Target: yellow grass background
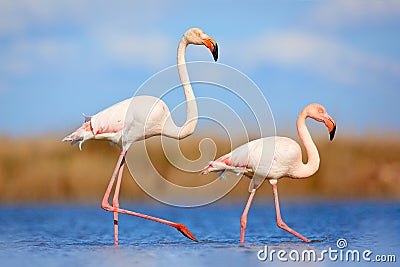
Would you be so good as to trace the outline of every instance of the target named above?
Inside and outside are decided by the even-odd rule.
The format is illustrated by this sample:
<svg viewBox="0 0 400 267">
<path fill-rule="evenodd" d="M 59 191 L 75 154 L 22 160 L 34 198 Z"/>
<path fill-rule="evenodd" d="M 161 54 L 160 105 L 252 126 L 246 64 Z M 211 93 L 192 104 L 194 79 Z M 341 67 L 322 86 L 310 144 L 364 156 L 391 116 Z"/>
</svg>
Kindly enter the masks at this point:
<svg viewBox="0 0 400 267">
<path fill-rule="evenodd" d="M 53 137 L 32 139 L 13 139 L 4 136 L 1 140 L 0 157 L 0 202 L 11 202 L 72 201 L 96 201 L 100 202 L 113 170 L 119 154 L 119 149 L 114 146 L 109 146 L 107 142 L 90 141 L 84 144 L 83 151 L 60 142 L 60 138 Z M 282 179 L 278 183 L 281 196 L 290 197 L 318 197 L 334 199 L 359 198 L 381 198 L 400 199 L 400 141 L 398 137 L 389 136 L 387 137 L 340 138 L 331 143 L 321 140 L 316 140 L 320 152 L 321 162 L 319 172 L 310 178 L 302 180 Z M 193 185 L 198 185 L 200 176 L 176 170 L 162 155 L 162 150 L 158 138 L 153 138 L 146 145 L 150 152 L 150 157 L 157 169 L 165 178 L 178 184 Z M 129 199 L 152 200 L 137 185 L 131 177 L 129 171 L 125 169 L 120 198 Z M 242 178 L 239 183 L 225 198 L 238 198 L 243 199 L 247 197 L 248 179 Z M 197 158 L 198 154 L 198 141 L 192 139 L 181 143 L 181 147 L 187 157 Z M 271 198 L 271 190 L 269 184 L 265 183 L 256 194 L 260 197 Z M 228 145 L 222 142 L 217 143 L 219 156 L 229 151 Z M 202 183 L 217 179 L 217 174 L 213 174 L 206 177 L 201 176 Z"/>
</svg>

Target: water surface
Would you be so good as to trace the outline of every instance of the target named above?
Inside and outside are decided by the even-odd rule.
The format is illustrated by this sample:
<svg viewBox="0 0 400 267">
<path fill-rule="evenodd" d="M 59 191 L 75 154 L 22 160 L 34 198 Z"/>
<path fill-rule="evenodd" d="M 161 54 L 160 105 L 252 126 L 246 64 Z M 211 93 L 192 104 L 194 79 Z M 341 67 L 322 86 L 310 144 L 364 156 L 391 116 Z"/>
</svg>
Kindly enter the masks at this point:
<svg viewBox="0 0 400 267">
<path fill-rule="evenodd" d="M 283 218 L 288 225 L 308 238 L 323 241 L 307 244 L 277 227 L 275 223 L 275 212 L 272 203 L 257 203 L 250 209 L 247 232 L 244 245 L 239 245 L 240 216 L 245 203 L 225 204 L 218 203 L 198 208 L 177 208 L 159 204 L 123 203 L 123 207 L 185 224 L 200 241 L 197 243 L 185 238 L 176 230 L 164 225 L 120 214 L 120 247 L 113 247 L 113 231 L 112 214 L 103 210 L 97 205 L 4 205 L 0 207 L 0 218 L 2 229 L 0 233 L 0 248 L 1 266 L 72 266 L 223 266 L 305 266 L 304 262 L 296 262 L 287 258 L 289 262 L 281 262 L 275 254 L 273 260 L 260 261 L 256 254 L 267 245 L 269 250 L 285 250 L 288 254 L 292 250 L 298 251 L 313 250 L 319 256 L 322 250 L 335 249 L 339 251 L 336 243 L 338 239 L 345 239 L 348 246 L 340 250 L 345 253 L 350 249 L 362 252 L 369 249 L 372 253 L 371 258 L 377 255 L 395 255 L 397 262 L 400 261 L 400 203 L 392 202 L 347 202 L 335 203 L 323 201 L 288 201 L 281 204 Z M 329 260 L 327 253 L 323 261 L 312 261 L 313 266 L 325 266 L 342 265 L 347 261 Z M 366 262 L 361 259 L 362 265 L 396 266 L 396 263 L 387 263 Z"/>
</svg>

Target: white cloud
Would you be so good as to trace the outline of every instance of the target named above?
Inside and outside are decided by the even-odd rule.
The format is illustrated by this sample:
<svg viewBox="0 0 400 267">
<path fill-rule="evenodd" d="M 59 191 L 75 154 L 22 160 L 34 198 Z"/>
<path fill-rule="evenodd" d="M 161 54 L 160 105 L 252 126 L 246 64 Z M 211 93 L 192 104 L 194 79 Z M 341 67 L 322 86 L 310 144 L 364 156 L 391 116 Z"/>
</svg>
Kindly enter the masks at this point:
<svg viewBox="0 0 400 267">
<path fill-rule="evenodd" d="M 336 40 L 327 38 L 323 36 L 304 32 L 294 31 L 271 35 L 265 34 L 249 39 L 238 48 L 228 47 L 226 52 L 230 58 L 236 58 L 236 60 L 241 66 L 249 68 L 254 68 L 264 64 L 273 63 L 285 67 L 309 71 L 343 83 L 350 83 L 367 81 L 374 76 L 389 75 L 395 77 L 399 77 L 400 73 L 400 64 L 396 61 L 363 53 L 359 51 L 340 43 Z M 247 52 L 242 52 L 244 47 Z"/>
<path fill-rule="evenodd" d="M 0 71 L 8 75 L 14 74 L 18 75 L 48 68 L 54 66 L 73 69 L 84 64 L 96 64 L 89 67 L 103 68 L 110 63 L 116 63 L 125 66 L 138 65 L 145 68 L 150 68 L 164 66 L 169 62 L 169 54 L 177 52 L 172 43 L 165 35 L 158 32 L 154 24 L 158 24 L 166 16 L 167 8 L 165 2 L 155 1 L 141 1 L 95 2 L 84 0 L 57 1 L 47 0 L 36 1 L 22 0 L 15 0 L 13 1 L 0 1 L 0 35 L 9 41 L 4 43 L 0 52 Z"/>
<path fill-rule="evenodd" d="M 168 4 L 163 1 L 150 0 L 144 1 L 132 1 L 128 0 L 111 2 L 107 1 L 73 0 L 67 1 L 39 0 L 41 1 L 19 0 L 11 1 L 0 1 L 0 35 L 12 35 L 24 33 L 38 28 L 44 28 L 48 27 L 53 28 L 57 26 L 70 25 L 74 25 L 79 28 L 88 30 L 89 31 L 112 25 L 116 28 L 125 27 L 139 27 L 144 31 L 149 28 L 151 28 L 153 23 L 158 22 L 167 15 Z"/>
<path fill-rule="evenodd" d="M 168 64 L 170 58 L 175 58 L 176 48 L 175 48 L 171 39 L 161 34 L 154 33 L 150 35 L 141 35 L 125 32 L 111 32 L 109 33 L 103 32 L 96 37 L 104 52 L 106 57 L 122 65 L 138 65 L 145 68 L 159 68 Z"/>
<path fill-rule="evenodd" d="M 0 1 L 0 36 L 7 35 L 10 45 L 2 46 L 0 70 L 7 73 L 22 73 L 31 71 L 36 68 L 51 67 L 57 64 L 64 64 L 64 67 L 86 64 L 96 58 L 102 58 L 94 63 L 101 68 L 101 64 L 116 63 L 125 66 L 137 66 L 150 69 L 163 67 L 175 63 L 176 46 L 180 36 L 168 36 L 160 31 L 160 25 L 168 16 L 168 4 L 161 1 L 137 1 L 99 2 L 95 4 L 91 1 L 83 0 L 58 1 L 48 0 L 35 1 L 23 0 Z M 369 55 L 323 35 L 297 30 L 290 30 L 275 34 L 261 34 L 241 41 L 240 51 L 235 40 L 221 44 L 221 56 L 237 62 L 244 67 L 254 67 L 269 62 L 288 67 L 306 69 L 345 82 L 359 81 L 363 75 L 375 72 L 399 76 L 400 67 L 398 62 L 385 58 Z M 325 31 L 327 25 L 348 25 L 356 20 L 359 24 L 372 18 L 378 19 L 393 15 L 400 15 L 400 1 L 351 1 L 339 0 L 337 1 L 318 1 L 314 10 L 307 17 L 315 24 L 321 24 Z M 206 50 L 194 49 L 189 52 L 188 59 L 194 58 L 200 60 L 207 59 Z"/>
<path fill-rule="evenodd" d="M 78 59 L 78 47 L 73 43 L 61 40 L 46 38 L 35 40 L 24 40 L 26 39 L 19 40 L 13 43 L 13 46 L 11 46 L 0 54 L 2 59 L 0 66 L 0 71 L 8 75 L 19 75 L 32 72 L 37 69 L 46 68 L 51 68 L 63 66 L 66 67 L 74 60 Z"/>
<path fill-rule="evenodd" d="M 400 1 L 396 0 L 338 0 L 334 1 L 319 1 L 318 4 L 314 10 L 310 15 L 310 21 L 315 24 L 332 27 L 337 27 L 342 26 L 347 27 L 353 24 L 361 24 L 367 21 L 381 21 L 386 18 L 395 17 L 400 15 Z"/>
<path fill-rule="evenodd" d="M 33 29 L 38 26 L 47 24 L 52 25 L 48 23 L 56 24 L 63 20 L 66 14 L 70 14 L 72 10 L 80 10 L 78 5 L 79 1 L 74 1 L 70 2 L 66 1 L 57 1 L 45 0 L 37 1 L 15 0 L 13 1 L 0 1 L 0 34 L 5 35 L 13 35 L 23 33 Z"/>
<path fill-rule="evenodd" d="M 0 65 L 0 73 L 6 76 L 19 76 L 32 73 L 39 71 L 54 70 L 65 71 L 69 70 L 76 71 L 80 70 L 76 68 L 107 68 L 111 64 L 117 65 L 121 67 L 132 67 L 148 69 L 159 69 L 168 65 L 175 63 L 177 40 L 175 42 L 162 34 L 140 35 L 122 32 L 109 34 L 103 32 L 100 36 L 95 34 L 90 39 L 88 44 L 72 39 L 42 38 L 35 39 L 35 38 L 15 40 L 12 45 L 5 48 L 0 53 L 1 62 Z"/>
<path fill-rule="evenodd" d="M 285 30 L 275 33 L 262 33 L 249 39 L 242 47 L 246 47 L 247 53 L 240 53 L 233 48 L 230 57 L 237 57 L 244 66 L 253 68 L 269 62 L 290 68 L 309 71 L 318 75 L 323 75 L 333 80 L 345 83 L 352 83 L 367 84 L 372 81 L 379 82 L 389 77 L 397 80 L 400 75 L 400 63 L 394 59 L 382 56 L 375 55 L 362 50 L 362 46 L 354 47 L 345 43 L 345 39 L 341 38 L 334 34 L 335 30 L 344 30 L 352 27 L 366 29 L 369 23 L 380 24 L 399 19 L 400 13 L 400 1 L 396 0 L 339 0 L 335 1 L 318 1 L 312 10 L 299 25 L 294 28 Z M 308 29 L 302 30 L 302 26 Z M 389 22 L 391 26 L 394 22 Z"/>
</svg>

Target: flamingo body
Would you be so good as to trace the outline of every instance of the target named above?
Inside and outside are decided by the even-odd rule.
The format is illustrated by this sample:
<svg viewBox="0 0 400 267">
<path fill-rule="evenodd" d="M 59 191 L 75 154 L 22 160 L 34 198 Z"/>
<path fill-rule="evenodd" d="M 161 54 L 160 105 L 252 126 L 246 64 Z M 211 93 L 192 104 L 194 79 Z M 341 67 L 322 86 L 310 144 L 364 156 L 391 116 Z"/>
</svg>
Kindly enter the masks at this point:
<svg viewBox="0 0 400 267">
<path fill-rule="evenodd" d="M 311 118 L 325 124 L 329 131 L 331 140 L 333 139 L 336 129 L 336 122 L 329 116 L 324 107 L 318 104 L 310 104 L 303 109 L 300 113 L 297 120 L 297 128 L 299 136 L 307 152 L 308 162 L 303 164 L 302 157 L 302 152 L 299 144 L 295 141 L 289 138 L 276 136 L 257 139 L 240 146 L 229 153 L 211 162 L 203 169 L 202 174 L 208 174 L 209 172 L 226 171 L 242 174 L 251 179 L 249 187 L 249 192 L 251 193 L 241 218 L 241 231 L 240 242 L 244 243 L 244 237 L 247 221 L 247 215 L 254 196 L 256 191 L 265 179 L 268 179 L 273 189 L 276 212 L 277 225 L 281 228 L 291 233 L 306 242 L 310 242 L 310 240 L 288 227 L 283 221 L 281 217 L 278 198 L 277 185 L 277 180 L 284 177 L 295 178 L 306 178 L 314 174 L 319 169 L 320 160 L 317 148 L 313 141 L 305 123 L 306 118 Z"/>
<path fill-rule="evenodd" d="M 302 154 L 300 146 L 296 141 L 287 137 L 276 136 L 274 137 L 265 137 L 251 141 L 238 147 L 231 152 L 218 158 L 203 170 L 203 174 L 205 174 L 212 170 L 216 164 L 221 170 L 227 170 L 238 174 L 242 174 L 251 179 L 249 187 L 249 193 L 255 187 L 256 189 L 262 184 L 265 179 L 279 179 L 283 177 L 293 177 L 295 172 L 293 170 L 297 169 L 297 165 L 302 162 Z"/>
<path fill-rule="evenodd" d="M 152 96 L 137 96 L 122 101 L 92 116 L 85 116 L 85 122 L 79 128 L 69 135 L 65 137 L 62 141 L 70 141 L 72 145 L 79 144 L 79 148 L 82 149 L 82 144 L 89 139 L 104 139 L 119 145 L 121 149 L 120 155 L 102 201 L 102 208 L 106 210 L 114 213 L 114 244 L 118 246 L 118 213 L 131 215 L 165 224 L 174 227 L 185 236 L 195 241 L 198 241 L 191 232 L 182 224 L 178 224 L 173 222 L 120 208 L 119 205 L 119 194 L 126 153 L 132 143 L 157 135 L 163 135 L 177 139 L 185 138 L 193 133 L 197 123 L 198 115 L 196 102 L 187 71 L 185 59 L 186 47 L 190 44 L 206 46 L 211 52 L 215 61 L 218 59 L 218 47 L 216 41 L 201 30 L 197 28 L 191 28 L 185 32 L 178 46 L 177 56 L 178 70 L 186 100 L 187 114 L 187 118 L 186 122 L 182 127 L 178 127 L 172 119 L 167 105 L 160 99 Z M 109 202 L 109 197 L 114 186 L 115 182 L 114 196 L 111 205 Z"/>
<path fill-rule="evenodd" d="M 135 96 L 115 104 L 103 110 L 92 116 L 85 116 L 86 120 L 80 128 L 63 139 L 63 141 L 71 141 L 71 145 L 79 144 L 80 148 L 83 143 L 88 140 L 93 139 L 99 140 L 104 139 L 108 140 L 126 150 L 134 142 L 142 140 L 162 133 L 162 129 L 170 113 L 167 105 L 161 99 L 151 96 Z M 133 108 L 127 113 L 130 104 Z"/>
</svg>

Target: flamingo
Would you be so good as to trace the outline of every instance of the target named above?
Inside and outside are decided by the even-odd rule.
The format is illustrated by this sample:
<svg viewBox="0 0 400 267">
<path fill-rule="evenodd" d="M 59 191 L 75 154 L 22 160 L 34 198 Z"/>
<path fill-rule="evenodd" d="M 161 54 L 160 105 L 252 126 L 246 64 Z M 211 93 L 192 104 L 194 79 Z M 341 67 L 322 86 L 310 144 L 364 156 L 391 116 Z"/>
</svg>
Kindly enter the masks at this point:
<svg viewBox="0 0 400 267">
<path fill-rule="evenodd" d="M 306 150 L 308 159 L 307 163 L 303 163 L 300 145 L 295 141 L 289 138 L 277 136 L 260 138 L 252 141 L 240 146 L 229 153 L 211 162 L 202 170 L 201 174 L 207 174 L 211 172 L 218 172 L 229 171 L 239 175 L 242 174 L 251 179 L 249 187 L 250 195 L 240 220 L 241 226 L 240 243 L 244 243 L 244 238 L 247 222 L 247 215 L 249 210 L 257 188 L 267 179 L 272 186 L 274 197 L 277 224 L 279 228 L 285 230 L 299 238 L 305 242 L 310 242 L 310 240 L 292 229 L 285 224 L 281 217 L 278 197 L 277 184 L 278 179 L 285 177 L 294 178 L 307 178 L 312 175 L 318 170 L 320 161 L 318 151 L 306 126 L 306 118 L 311 118 L 326 125 L 330 134 L 330 140 L 332 141 L 334 137 L 336 129 L 336 124 L 332 117 L 328 114 L 323 106 L 319 104 L 310 104 L 303 109 L 300 113 L 297 120 L 297 128 L 298 134 Z M 268 151 L 270 147 L 275 151 Z"/>
<path fill-rule="evenodd" d="M 215 61 L 218 59 L 218 47 L 216 41 L 198 28 L 191 28 L 185 32 L 178 45 L 177 56 L 178 71 L 182 84 L 186 100 L 187 116 L 185 124 L 181 127 L 177 126 L 172 119 L 168 107 L 161 99 L 151 96 L 137 96 L 127 99 L 107 108 L 92 116 L 85 116 L 85 121 L 80 128 L 64 138 L 62 141 L 70 141 L 72 145 L 79 144 L 80 151 L 84 142 L 90 139 L 99 140 L 99 139 L 108 140 L 112 143 L 117 144 L 121 150 L 115 169 L 112 175 L 101 204 L 101 208 L 114 213 L 114 245 L 118 246 L 118 213 L 131 215 L 161 223 L 175 228 L 188 238 L 194 241 L 198 241 L 185 225 L 120 208 L 119 201 L 119 195 L 122 175 L 124 167 L 126 154 L 131 144 L 137 141 L 143 140 L 153 136 L 162 135 L 178 139 L 185 138 L 193 133 L 197 123 L 198 112 L 194 94 L 190 83 L 185 61 L 185 57 L 186 47 L 190 44 L 206 46 L 211 52 Z M 115 182 L 117 176 L 112 203 L 110 206 L 109 200 L 110 194 Z"/>
</svg>

